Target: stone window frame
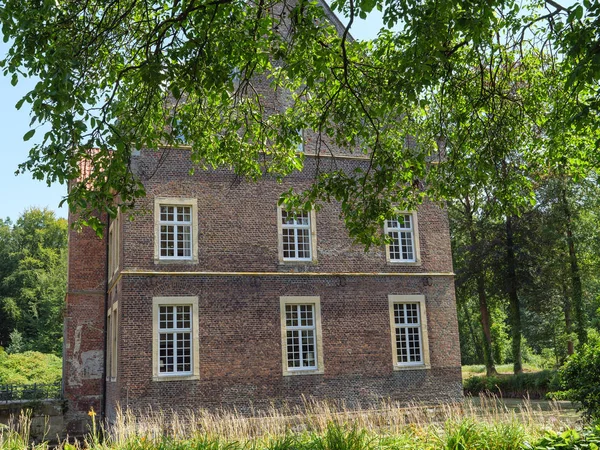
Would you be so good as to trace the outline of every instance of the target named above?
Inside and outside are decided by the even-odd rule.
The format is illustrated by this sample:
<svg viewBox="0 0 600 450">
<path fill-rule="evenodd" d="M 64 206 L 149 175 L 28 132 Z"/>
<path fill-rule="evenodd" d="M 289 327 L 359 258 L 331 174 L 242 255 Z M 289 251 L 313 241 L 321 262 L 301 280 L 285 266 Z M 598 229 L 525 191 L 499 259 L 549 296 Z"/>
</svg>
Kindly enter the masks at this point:
<svg viewBox="0 0 600 450">
<path fill-rule="evenodd" d="M 284 207 L 277 205 L 277 219 L 278 241 L 278 258 L 280 263 L 285 264 L 298 264 L 317 263 L 317 243 L 316 220 L 316 213 L 314 209 L 308 211 L 309 222 L 310 254 L 310 258 L 301 259 L 295 258 L 284 258 L 283 241 L 283 234 L 282 213 L 285 209 Z"/>
<path fill-rule="evenodd" d="M 320 296 L 280 296 L 280 303 L 281 342 L 282 358 L 282 376 L 313 375 L 324 374 L 324 362 L 321 312 Z M 316 368 L 288 368 L 287 339 L 286 312 L 286 305 L 313 305 L 314 309 L 315 327 L 316 353 Z"/>
<path fill-rule="evenodd" d="M 198 264 L 198 206 L 197 198 L 165 197 L 155 197 L 154 202 L 154 260 L 155 264 Z M 170 257 L 166 258 L 160 256 L 160 241 L 161 237 L 160 228 L 160 206 L 191 206 L 191 257 Z"/>
<path fill-rule="evenodd" d="M 105 368 L 105 377 L 107 381 L 112 381 L 112 363 L 111 365 L 112 357 L 112 338 L 113 334 L 112 315 L 112 308 L 108 308 L 106 315 L 106 347 Z"/>
<path fill-rule="evenodd" d="M 114 301 L 112 308 L 112 322 L 113 330 L 111 342 L 112 348 L 112 355 L 110 363 L 111 365 L 111 381 L 116 381 L 118 372 L 118 351 L 119 329 L 119 318 L 118 301 Z"/>
<path fill-rule="evenodd" d="M 390 253 L 390 244 L 385 244 L 386 260 L 388 264 L 396 265 L 421 266 L 420 244 L 419 235 L 418 217 L 416 211 L 400 211 L 397 216 L 406 215 L 411 215 L 412 231 L 412 239 L 414 259 L 410 260 L 402 260 L 392 259 Z M 394 231 L 388 228 L 388 220 L 394 220 L 386 218 L 384 222 L 384 233 L 387 237 L 390 231 Z"/>
<path fill-rule="evenodd" d="M 305 142 L 304 129 L 302 128 L 298 130 L 298 134 L 300 138 L 300 142 L 297 146 L 296 151 L 298 154 L 302 154 L 305 153 Z"/>
<path fill-rule="evenodd" d="M 199 380 L 199 327 L 198 300 L 198 296 L 173 296 L 171 297 L 153 297 L 152 308 L 152 381 L 160 381 Z M 192 322 L 191 343 L 192 370 L 190 374 L 168 374 L 160 373 L 159 366 L 160 361 L 159 356 L 160 345 L 159 340 L 159 316 L 160 306 L 191 306 L 191 320 Z"/>
<path fill-rule="evenodd" d="M 107 313 L 106 328 L 106 380 L 113 382 L 117 380 L 118 366 L 118 349 L 119 327 L 118 305 L 118 301 L 115 301 L 112 306 L 108 308 Z"/>
<path fill-rule="evenodd" d="M 109 265 L 108 269 L 109 281 L 113 279 L 115 275 L 118 271 L 120 262 L 120 243 L 121 239 L 120 234 L 120 209 L 119 209 L 115 218 L 111 222 L 109 228 L 109 237 L 108 241 L 109 243 Z"/>
<path fill-rule="evenodd" d="M 390 327 L 393 366 L 394 370 L 406 370 L 431 369 L 430 359 L 427 322 L 428 320 L 426 308 L 426 300 L 424 295 L 393 295 L 388 295 L 389 305 Z M 422 361 L 418 363 L 402 363 L 398 361 L 398 351 L 396 343 L 396 328 L 394 312 L 394 304 L 417 304 L 420 318 L 420 329 Z"/>
</svg>

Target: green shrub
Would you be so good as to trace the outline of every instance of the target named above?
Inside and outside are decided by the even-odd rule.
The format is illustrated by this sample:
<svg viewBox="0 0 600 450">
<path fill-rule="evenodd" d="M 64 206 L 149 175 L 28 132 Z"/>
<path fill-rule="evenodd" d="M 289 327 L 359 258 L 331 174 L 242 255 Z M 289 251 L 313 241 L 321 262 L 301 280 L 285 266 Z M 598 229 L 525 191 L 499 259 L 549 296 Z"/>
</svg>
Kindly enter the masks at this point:
<svg viewBox="0 0 600 450">
<path fill-rule="evenodd" d="M 547 432 L 543 437 L 533 444 L 525 443 L 523 448 L 530 450 L 550 450 L 559 449 L 563 450 L 596 449 L 600 448 L 600 425 L 593 428 L 589 428 L 580 433 L 573 429 L 570 429 L 562 433 L 557 433 L 553 431 Z"/>
<path fill-rule="evenodd" d="M 518 422 L 500 423 L 490 424 L 483 421 L 479 421 L 472 419 L 464 419 L 460 420 L 447 420 L 444 427 L 444 431 L 438 438 L 438 444 L 434 448 L 438 449 L 451 450 L 475 449 L 482 450 L 520 450 L 525 437 L 525 430 Z"/>
<path fill-rule="evenodd" d="M 52 383 L 60 381 L 62 374 L 62 359 L 52 354 L 44 354 L 37 352 L 30 351 L 22 353 L 7 354 L 2 350 L 0 350 L 0 384 L 19 384 L 42 383 Z"/>
<path fill-rule="evenodd" d="M 551 397 L 558 399 L 565 399 L 580 403 L 583 412 L 587 419 L 600 420 L 600 339 L 597 334 L 591 334 L 589 343 L 584 345 L 581 350 L 571 356 L 559 371 L 559 375 L 560 391 L 552 392 Z"/>
<path fill-rule="evenodd" d="M 463 386 L 465 394 L 474 395 L 479 395 L 479 393 L 490 393 L 511 398 L 519 398 L 528 396 L 530 398 L 545 398 L 547 393 L 556 388 L 557 384 L 555 371 L 547 370 L 533 373 L 524 373 L 516 375 L 501 375 L 492 377 L 482 376 L 475 376 L 463 381 Z"/>
</svg>

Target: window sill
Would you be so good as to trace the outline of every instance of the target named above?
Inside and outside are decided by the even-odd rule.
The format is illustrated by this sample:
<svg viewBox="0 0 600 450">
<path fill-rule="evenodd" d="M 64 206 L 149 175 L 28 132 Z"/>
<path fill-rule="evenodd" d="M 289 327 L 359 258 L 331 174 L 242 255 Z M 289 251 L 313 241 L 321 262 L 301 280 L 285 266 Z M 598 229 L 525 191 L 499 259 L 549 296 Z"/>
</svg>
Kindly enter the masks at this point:
<svg viewBox="0 0 600 450">
<path fill-rule="evenodd" d="M 283 376 L 287 376 L 308 375 L 320 375 L 324 374 L 324 370 L 322 369 L 315 369 L 313 370 L 291 370 L 293 371 L 288 370 L 284 370 L 283 372 Z"/>
<path fill-rule="evenodd" d="M 172 381 L 179 381 L 198 380 L 200 379 L 199 375 L 175 375 L 171 376 L 165 375 L 163 376 L 153 376 L 153 381 L 159 382 Z"/>
<path fill-rule="evenodd" d="M 425 364 L 421 365 L 393 365 L 394 371 L 420 370 L 424 370 L 431 369 L 431 365 L 428 365 Z"/>
<path fill-rule="evenodd" d="M 315 259 L 311 260 L 279 260 L 278 265 L 281 266 L 293 266 L 312 265 L 317 265 L 318 261 Z"/>
<path fill-rule="evenodd" d="M 158 259 L 154 258 L 154 264 L 159 265 L 177 265 L 175 264 L 191 265 L 198 264 L 198 259 Z"/>
<path fill-rule="evenodd" d="M 422 265 L 422 263 L 420 260 L 414 261 L 397 261 L 387 260 L 387 264 L 388 264 L 392 266 L 415 266 L 417 267 Z"/>
</svg>

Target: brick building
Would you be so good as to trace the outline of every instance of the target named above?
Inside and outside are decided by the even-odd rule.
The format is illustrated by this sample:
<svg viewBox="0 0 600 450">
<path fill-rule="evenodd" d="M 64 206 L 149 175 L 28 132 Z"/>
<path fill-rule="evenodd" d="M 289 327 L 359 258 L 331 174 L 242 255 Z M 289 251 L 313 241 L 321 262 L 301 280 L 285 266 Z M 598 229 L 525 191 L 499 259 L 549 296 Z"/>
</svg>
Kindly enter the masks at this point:
<svg viewBox="0 0 600 450">
<path fill-rule="evenodd" d="M 191 176 L 189 151 L 185 148 L 138 152 L 131 162 L 148 195 L 136 205 L 140 213 L 133 222 L 120 216 L 108 223 L 105 239 L 98 239 L 91 230 L 70 231 L 68 292 L 65 319 L 64 386 L 70 432 L 82 432 L 90 407 L 113 418 L 116 406 L 135 409 L 158 409 L 236 406 L 301 402 L 302 396 L 365 403 L 386 399 L 405 401 L 453 401 L 462 395 L 459 346 L 447 212 L 431 202 L 385 222 L 385 229 L 395 243 L 368 251 L 352 243 L 340 217 L 340 206 L 333 203 L 291 218 L 276 205 L 280 194 L 292 187 L 308 186 L 314 178 L 317 161 L 322 169 L 333 162 L 350 170 L 369 161 L 339 152 L 336 156 L 311 154 L 316 136 L 304 133 L 305 169 L 279 182 L 268 177 L 256 183 L 246 183 L 229 170 L 197 171 Z"/>
</svg>

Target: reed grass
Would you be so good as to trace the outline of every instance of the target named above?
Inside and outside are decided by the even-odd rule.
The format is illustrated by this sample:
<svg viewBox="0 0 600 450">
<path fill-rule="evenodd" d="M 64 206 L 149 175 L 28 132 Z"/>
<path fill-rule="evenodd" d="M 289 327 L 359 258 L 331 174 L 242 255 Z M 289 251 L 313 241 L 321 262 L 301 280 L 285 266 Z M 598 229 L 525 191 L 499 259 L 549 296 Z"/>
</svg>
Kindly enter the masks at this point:
<svg viewBox="0 0 600 450">
<path fill-rule="evenodd" d="M 179 412 L 150 410 L 144 411 L 118 410 L 115 422 L 105 429 L 95 428 L 85 439 L 75 443 L 62 442 L 57 448 L 67 450 L 82 448 L 109 450 L 177 449 L 218 450 L 389 450 L 412 449 L 519 449 L 525 441 L 533 442 L 549 430 L 561 431 L 577 426 L 576 418 L 563 415 L 558 403 L 550 403 L 550 410 L 543 410 L 526 401 L 518 408 L 509 408 L 498 397 L 481 397 L 477 406 L 472 402 L 442 404 L 433 406 L 420 404 L 406 405 L 389 401 L 363 407 L 354 405 L 350 408 L 343 403 L 306 400 L 303 405 L 295 407 L 273 407 L 248 411 L 226 410 L 209 411 L 203 410 Z M 0 448 L 13 449 L 28 448 L 27 418 L 21 418 L 12 425 L 0 430 Z M 49 444 L 43 443 L 37 445 L 36 450 L 46 450 Z M 91 416 L 95 424 L 96 416 Z"/>
</svg>

